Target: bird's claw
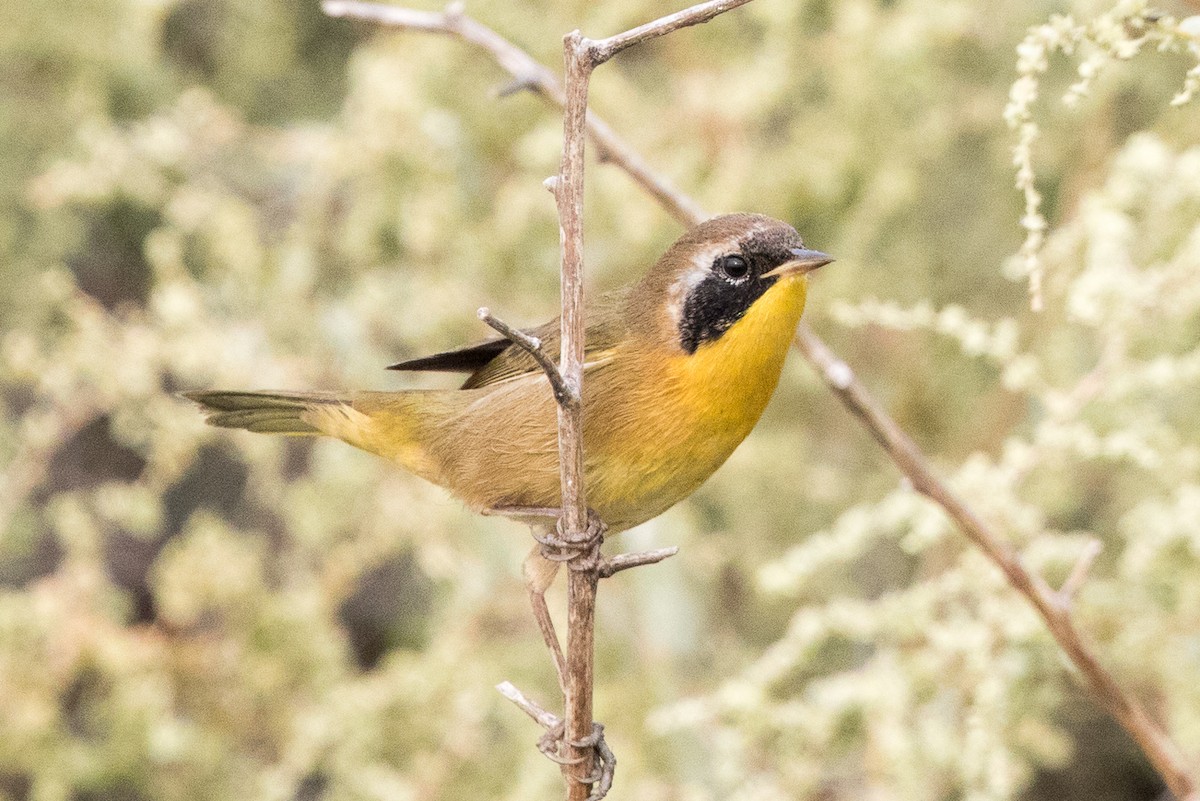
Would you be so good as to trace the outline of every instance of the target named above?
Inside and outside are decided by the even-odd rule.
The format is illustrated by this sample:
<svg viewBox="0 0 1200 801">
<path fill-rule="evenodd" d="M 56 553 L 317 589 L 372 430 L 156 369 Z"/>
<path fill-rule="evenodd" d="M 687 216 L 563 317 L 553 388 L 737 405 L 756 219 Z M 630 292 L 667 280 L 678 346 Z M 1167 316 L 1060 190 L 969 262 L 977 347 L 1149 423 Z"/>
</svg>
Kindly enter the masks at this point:
<svg viewBox="0 0 1200 801">
<path fill-rule="evenodd" d="M 616 760 L 615 755 L 606 743 L 603 724 L 593 723 L 592 733 L 579 740 L 568 740 L 565 736 L 565 727 L 562 721 L 550 729 L 538 740 L 537 747 L 550 760 L 562 766 L 571 766 L 581 764 L 589 759 L 588 755 L 571 758 L 561 755 L 561 745 L 567 744 L 580 749 L 593 749 L 596 767 L 590 775 L 583 777 L 571 776 L 575 781 L 587 785 L 593 785 L 587 801 L 601 801 L 611 789 L 615 774 Z"/>
<path fill-rule="evenodd" d="M 600 742 L 603 737 L 603 724 L 594 723 L 592 732 L 585 737 L 579 740 L 563 740 L 574 747 L 582 749 L 595 747 Z"/>
<path fill-rule="evenodd" d="M 555 519 L 561 516 L 561 509 L 554 507 L 526 506 L 511 505 L 503 505 L 483 508 L 480 513 L 486 516 L 500 516 L 518 518 L 550 518 Z"/>
<path fill-rule="evenodd" d="M 603 724 L 593 723 L 593 733 L 586 739 L 593 741 L 592 746 L 594 750 L 596 769 L 592 775 L 581 780 L 584 784 L 592 784 L 592 790 L 588 797 L 587 801 L 601 801 L 611 789 L 615 775 L 616 761 L 615 755 L 605 740 Z"/>
<path fill-rule="evenodd" d="M 566 563 L 570 569 L 585 571 L 598 569 L 601 563 L 600 549 L 607 527 L 596 512 L 589 508 L 587 512 L 586 538 L 578 541 L 568 539 L 563 532 L 563 518 L 559 518 L 554 534 L 545 535 L 534 532 L 533 536 L 541 545 L 541 556 L 548 561 Z"/>
<path fill-rule="evenodd" d="M 537 749 L 549 759 L 559 765 L 573 765 L 580 764 L 586 760 L 586 756 L 572 758 L 564 757 L 560 753 L 562 743 L 575 744 L 565 738 L 565 723 L 560 721 L 552 728 L 547 730 L 539 739 L 537 743 Z"/>
<path fill-rule="evenodd" d="M 556 531 L 559 539 L 567 543 L 567 551 L 574 551 L 574 555 L 567 560 L 567 566 L 572 570 L 588 572 L 598 570 L 602 561 L 600 548 L 603 542 L 607 526 L 593 509 L 588 508 L 586 518 L 586 538 L 580 541 L 572 541 L 567 539 L 563 531 L 563 517 L 558 520 Z"/>
</svg>

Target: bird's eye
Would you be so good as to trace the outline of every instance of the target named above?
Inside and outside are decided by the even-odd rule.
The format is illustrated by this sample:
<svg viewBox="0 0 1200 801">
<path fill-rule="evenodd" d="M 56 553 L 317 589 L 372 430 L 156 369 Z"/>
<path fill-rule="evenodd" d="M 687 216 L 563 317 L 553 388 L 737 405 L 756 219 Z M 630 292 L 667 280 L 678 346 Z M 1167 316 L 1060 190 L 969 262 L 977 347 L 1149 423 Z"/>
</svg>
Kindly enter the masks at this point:
<svg viewBox="0 0 1200 801">
<path fill-rule="evenodd" d="M 719 263 L 719 267 L 724 274 L 729 278 L 735 280 L 739 280 L 745 277 L 749 271 L 749 266 L 746 260 L 740 255 L 729 255 L 722 258 Z"/>
</svg>

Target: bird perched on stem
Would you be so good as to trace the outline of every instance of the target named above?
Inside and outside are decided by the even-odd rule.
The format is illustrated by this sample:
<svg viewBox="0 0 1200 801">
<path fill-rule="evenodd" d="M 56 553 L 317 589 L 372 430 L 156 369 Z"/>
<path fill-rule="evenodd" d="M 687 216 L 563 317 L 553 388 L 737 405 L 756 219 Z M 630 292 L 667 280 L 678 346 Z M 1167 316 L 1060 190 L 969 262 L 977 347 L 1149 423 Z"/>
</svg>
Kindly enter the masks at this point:
<svg viewBox="0 0 1200 801">
<path fill-rule="evenodd" d="M 584 376 L 582 394 L 587 503 L 612 531 L 621 531 L 653 518 L 693 492 L 720 466 L 754 427 L 773 393 L 805 303 L 808 273 L 833 259 L 806 247 L 788 224 L 762 215 L 730 214 L 706 220 L 681 236 L 636 285 L 600 297 L 587 307 Z M 330 436 L 381 456 L 450 491 L 478 511 L 502 513 L 545 529 L 546 519 L 533 510 L 560 506 L 556 402 L 546 374 L 529 352 L 500 337 L 465 348 L 391 365 L 394 370 L 469 372 L 461 389 L 339 392 L 197 391 L 183 394 L 203 407 L 210 425 L 276 434 Z M 558 651 L 542 595 L 556 572 L 535 550 L 526 561 L 526 579 L 547 644 Z M 559 320 L 528 331 L 551 354 L 559 349 Z"/>
</svg>

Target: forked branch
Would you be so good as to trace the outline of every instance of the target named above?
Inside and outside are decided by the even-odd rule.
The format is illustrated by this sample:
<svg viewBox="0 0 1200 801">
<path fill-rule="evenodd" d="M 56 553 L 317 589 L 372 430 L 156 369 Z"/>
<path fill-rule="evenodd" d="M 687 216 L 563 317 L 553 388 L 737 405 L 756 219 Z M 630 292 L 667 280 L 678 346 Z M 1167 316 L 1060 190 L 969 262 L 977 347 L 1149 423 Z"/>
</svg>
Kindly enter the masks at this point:
<svg viewBox="0 0 1200 801">
<path fill-rule="evenodd" d="M 484 307 L 477 311 L 479 319 L 530 355 L 538 364 L 546 375 L 558 404 L 562 406 L 573 407 L 580 403 L 579 394 L 568 386 L 557 366 L 545 352 L 540 339 L 514 328 L 491 314 L 490 310 Z"/>
<path fill-rule="evenodd" d="M 460 6 L 453 4 L 444 12 L 426 12 L 358 0 L 325 0 L 321 6 L 327 15 L 372 21 L 404 30 L 453 36 L 483 51 L 513 79 L 506 91 L 528 89 L 560 109 L 566 104 L 562 85 L 555 74 L 516 45 L 462 12 Z M 605 121 L 589 110 L 587 116 L 587 131 L 601 158 L 615 162 L 645 191 L 657 200 L 681 225 L 690 226 L 708 216 L 701 207 L 648 165 L 637 151 L 616 134 Z"/>
</svg>

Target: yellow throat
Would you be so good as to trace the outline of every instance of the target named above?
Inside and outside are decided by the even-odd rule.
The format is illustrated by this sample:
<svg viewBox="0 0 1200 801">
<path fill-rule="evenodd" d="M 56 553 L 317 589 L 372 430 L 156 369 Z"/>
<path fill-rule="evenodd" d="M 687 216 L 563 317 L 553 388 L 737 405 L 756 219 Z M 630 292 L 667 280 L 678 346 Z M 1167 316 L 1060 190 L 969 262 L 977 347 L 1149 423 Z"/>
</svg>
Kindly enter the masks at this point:
<svg viewBox="0 0 1200 801">
<path fill-rule="evenodd" d="M 780 280 L 752 305 L 745 315 L 717 340 L 701 345 L 694 354 L 677 356 L 669 366 L 680 394 L 679 400 L 716 433 L 721 430 L 748 432 L 758 420 L 775 390 L 786 355 L 805 306 L 807 283 L 805 276 L 790 276 Z"/>
</svg>

